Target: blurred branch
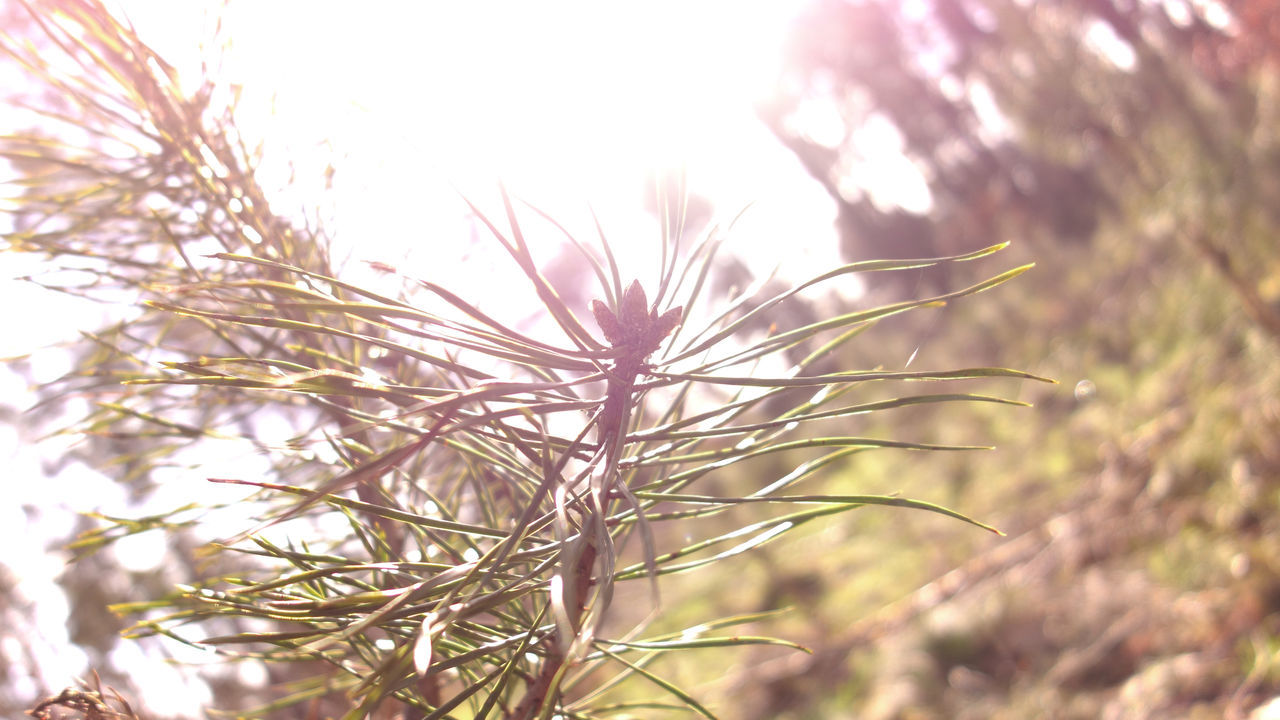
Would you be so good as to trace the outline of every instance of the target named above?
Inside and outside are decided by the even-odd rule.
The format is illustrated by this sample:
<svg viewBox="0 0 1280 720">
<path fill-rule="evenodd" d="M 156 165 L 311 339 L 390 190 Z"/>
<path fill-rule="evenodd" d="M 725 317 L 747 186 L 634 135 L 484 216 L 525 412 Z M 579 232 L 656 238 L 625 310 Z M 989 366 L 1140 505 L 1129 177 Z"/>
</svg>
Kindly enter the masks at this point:
<svg viewBox="0 0 1280 720">
<path fill-rule="evenodd" d="M 1252 321 L 1269 336 L 1272 342 L 1280 345 L 1280 309 L 1262 298 L 1255 283 L 1247 278 L 1235 259 L 1223 248 L 1212 240 L 1204 229 L 1190 229 L 1182 233 L 1224 279 L 1237 295 L 1245 312 Z"/>
</svg>

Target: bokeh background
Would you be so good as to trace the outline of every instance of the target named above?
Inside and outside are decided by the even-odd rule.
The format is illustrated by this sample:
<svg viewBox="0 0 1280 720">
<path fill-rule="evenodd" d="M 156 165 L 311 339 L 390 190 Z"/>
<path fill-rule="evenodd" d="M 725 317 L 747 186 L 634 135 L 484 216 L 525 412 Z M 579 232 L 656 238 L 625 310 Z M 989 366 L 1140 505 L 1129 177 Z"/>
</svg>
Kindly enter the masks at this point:
<svg viewBox="0 0 1280 720">
<path fill-rule="evenodd" d="M 885 510 L 829 521 L 716 568 L 663 584 L 673 628 L 710 616 L 790 607 L 769 630 L 812 648 L 812 656 L 771 649 L 693 655 L 667 673 L 727 718 L 1280 718 L 1280 286 L 1280 8 L 1266 1 L 819 0 L 789 3 L 473 3 L 462 9 L 410 4 L 121 2 L 106 6 L 171 65 L 177 88 L 210 107 L 226 106 L 276 215 L 323 235 L 357 281 L 377 282 L 361 261 L 391 262 L 408 275 L 451 278 L 452 287 L 498 298 L 508 269 L 487 249 L 461 195 L 492 206 L 497 182 L 588 237 L 594 211 L 632 264 L 644 264 L 665 211 L 655 187 L 688 193 L 687 232 L 734 220 L 721 283 L 791 282 L 846 260 L 951 255 L 1011 240 L 1000 262 L 1038 266 L 1015 282 L 961 303 L 889 321 L 833 362 L 842 367 L 1012 366 L 1056 379 L 1058 386 L 992 385 L 1036 407 L 886 413 L 858 431 L 926 442 L 997 444 L 986 454 L 867 453 L 827 481 L 830 491 L 900 493 L 950 506 L 1004 530 L 1000 539 L 941 517 Z M 5 312 L 0 324 L 0 449 L 8 466 L 0 532 L 0 715 L 11 717 L 93 669 L 151 718 L 190 717 L 268 695 L 273 678 L 248 663 L 229 669 L 174 643 L 121 641 L 112 603 L 142 600 L 197 572 L 193 554 L 158 532 L 137 534 L 72 565 L 64 543 L 98 522 L 84 512 L 136 517 L 173 507 L 216 462 L 252 468 L 253 456 L 199 458 L 134 475 L 112 464 L 113 445 L 59 432 L 90 410 L 75 397 L 54 404 L 40 387 L 86 363 L 83 336 L 131 312 L 11 241 L 0 256 Z M 72 136 L 77 107 L 57 85 L 18 60 L 31 47 L 56 77 L 80 77 L 43 28 L 92 3 L 2 2 L 4 132 L 48 128 L 66 141 L 111 146 L 112 137 Z M 985 278 L 988 269 L 949 265 L 852 284 L 795 311 L 809 315 L 933 294 Z M 3 155 L 5 236 L 23 233 L 25 181 L 51 168 L 11 150 Z M 573 288 L 577 272 L 553 231 L 531 234 L 549 278 Z"/>
</svg>

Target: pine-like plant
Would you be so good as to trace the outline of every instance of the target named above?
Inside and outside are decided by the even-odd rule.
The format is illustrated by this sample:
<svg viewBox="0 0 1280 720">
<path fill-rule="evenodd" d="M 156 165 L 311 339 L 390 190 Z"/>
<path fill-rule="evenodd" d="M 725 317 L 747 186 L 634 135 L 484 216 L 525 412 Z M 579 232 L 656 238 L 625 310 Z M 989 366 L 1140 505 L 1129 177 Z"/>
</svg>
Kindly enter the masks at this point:
<svg viewBox="0 0 1280 720">
<path fill-rule="evenodd" d="M 163 598 L 118 609 L 142 615 L 132 634 L 162 634 L 237 658 L 302 667 L 274 703 L 250 711 L 256 715 L 324 697 L 344 697 L 346 718 L 401 705 L 408 716 L 434 718 L 596 718 L 674 708 L 713 717 L 698 699 L 652 669 L 668 653 L 786 641 L 723 633 L 759 616 L 712 618 L 684 631 L 648 634 L 648 623 L 624 624 L 617 613 L 622 598 L 656 608 L 661 577 L 712 566 L 827 516 L 874 505 L 927 510 L 983 525 L 944 507 L 898 497 L 805 493 L 806 480 L 870 449 L 962 450 L 971 448 L 828 433 L 850 416 L 921 404 L 1013 401 L 951 390 L 858 401 L 858 390 L 874 383 L 1033 376 L 1009 369 L 814 371 L 814 367 L 883 318 L 981 292 L 1023 273 L 1023 266 L 942 296 L 859 310 L 787 328 L 787 303 L 804 291 L 864 274 L 983 259 L 1001 247 L 940 259 L 871 261 L 846 265 L 763 299 L 752 289 L 718 297 L 708 289 L 726 233 L 714 229 L 687 245 L 678 228 L 666 228 L 652 269 L 621 268 L 603 229 L 590 242 L 563 232 L 591 268 L 598 297 L 585 321 L 544 277 L 522 229 L 530 220 L 555 221 L 501 193 L 501 217 L 471 209 L 496 248 L 514 263 L 543 307 L 544 324 L 524 332 L 439 278 L 399 277 L 403 293 L 377 291 L 344 281 L 320 234 L 274 214 L 253 173 L 257 156 L 239 144 L 230 111 L 213 111 L 224 90 L 211 79 L 194 97 L 181 94 L 171 68 L 96 3 L 62 0 L 31 11 L 50 43 L 85 71 L 76 76 L 9 36 L 2 47 L 56 95 L 38 106 L 46 129 L 0 137 L 0 153 L 24 172 L 24 193 L 13 204 L 9 251 L 36 253 L 77 271 L 83 283 L 50 282 L 62 291 L 124 299 L 134 310 L 115 325 L 85 336 L 77 371 L 57 384 L 58 393 L 93 399 L 91 416 L 79 427 L 126 477 L 145 479 L 159 463 L 184 463 L 201 448 L 252 446 L 271 462 L 262 476 L 206 478 L 255 490 L 241 535 L 211 545 L 209 571 Z M 131 532 L 191 525 L 191 507 L 166 516 L 114 520 L 75 543 L 85 553 Z M 794 465 L 738 494 L 719 491 L 713 482 L 725 468 L 781 453 Z M 750 503 L 775 509 L 761 519 L 726 526 L 727 509 Z M 660 698 L 638 703 L 614 691 L 629 683 L 650 683 Z M 266 419 L 294 428 L 286 443 L 262 435 Z M 782 352 L 789 371 L 773 376 L 755 369 Z M 344 529 L 316 521 L 341 516 Z M 197 465 L 187 481 L 205 480 Z"/>
</svg>

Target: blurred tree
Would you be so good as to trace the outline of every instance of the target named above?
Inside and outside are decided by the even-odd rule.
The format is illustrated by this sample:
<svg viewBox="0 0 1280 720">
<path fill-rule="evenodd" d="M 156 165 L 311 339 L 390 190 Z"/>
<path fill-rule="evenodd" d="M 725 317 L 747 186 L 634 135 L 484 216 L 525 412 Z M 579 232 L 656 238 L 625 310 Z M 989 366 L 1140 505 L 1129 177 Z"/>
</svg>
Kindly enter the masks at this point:
<svg viewBox="0 0 1280 720">
<path fill-rule="evenodd" d="M 1280 340 L 1280 314 L 1259 295 L 1261 251 L 1271 242 L 1257 229 L 1271 225 L 1280 190 L 1273 181 L 1276 151 L 1253 131 L 1273 112 L 1256 95 L 1257 72 L 1275 58 L 1276 12 L 1271 3 L 1135 3 L 1128 0 L 1038 3 L 968 0 L 901 3 L 876 0 L 818 0 L 797 18 L 787 64 L 772 98 L 759 106 L 760 117 L 837 201 L 842 246 L 848 256 L 926 256 L 985 245 L 992 237 L 1025 237 L 1036 243 L 1086 242 L 1093 238 L 1103 213 L 1158 196 L 1172 178 L 1183 178 L 1198 185 L 1196 205 L 1161 208 L 1178 229 L 1176 238 L 1211 261 L 1257 323 Z M 853 173 L 867 153 L 859 131 L 876 118 L 888 119 L 901 138 L 901 150 L 928 183 L 929 207 L 904 209 L 890 178 L 865 178 Z M 1196 169 L 1160 139 L 1171 133 L 1194 143 Z"/>
<path fill-rule="evenodd" d="M 886 611 L 879 626 L 814 615 L 819 658 L 777 673 L 785 704 L 756 703 L 754 717 L 828 717 L 852 707 L 859 717 L 1242 717 L 1280 691 L 1271 648 L 1280 630 L 1280 562 L 1273 548 L 1280 468 L 1276 349 L 1280 334 L 1280 74 L 1275 3 L 963 0 L 816 0 L 799 17 L 785 70 L 758 115 L 837 202 L 843 250 L 851 257 L 924 254 L 1006 240 L 1035 257 L 1043 273 L 1000 299 L 1009 303 L 989 322 L 959 307 L 959 327 L 979 326 L 983 341 L 937 336 L 919 354 L 949 359 L 1018 347 L 1048 375 L 1080 380 L 1075 393 L 1037 392 L 1035 426 L 1011 433 L 989 472 L 928 461 L 969 502 L 981 495 L 1026 533 L 959 567 L 922 572 L 919 590 Z M 930 202 L 889 173 L 869 174 L 887 143 L 919 171 Z M 1204 607 L 1195 639 L 1165 613 L 1174 605 Z M 968 269 L 951 265 L 923 279 L 936 284 Z M 909 352 L 920 340 L 914 329 L 896 338 Z M 890 646 L 877 655 L 868 639 L 888 635 Z M 950 537 L 930 534 L 925 544 L 952 547 Z"/>
</svg>

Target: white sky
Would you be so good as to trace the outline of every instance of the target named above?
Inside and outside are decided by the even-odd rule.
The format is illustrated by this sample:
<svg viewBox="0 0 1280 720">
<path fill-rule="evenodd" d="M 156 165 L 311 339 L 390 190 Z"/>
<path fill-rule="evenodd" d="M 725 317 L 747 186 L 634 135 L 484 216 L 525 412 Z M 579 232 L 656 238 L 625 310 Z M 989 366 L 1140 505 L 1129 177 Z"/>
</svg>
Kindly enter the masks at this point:
<svg viewBox="0 0 1280 720">
<path fill-rule="evenodd" d="M 385 260 L 409 247 L 430 272 L 470 231 L 453 187 L 491 208 L 499 177 L 516 196 L 537 204 L 589 238 L 588 203 L 600 213 L 610 235 L 649 249 L 658 231 L 638 205 L 648 171 L 684 167 L 695 192 L 708 196 L 727 217 L 753 202 L 756 207 L 732 241 L 761 274 L 785 258 L 784 274 L 797 277 L 829 267 L 837 259 L 832 226 L 834 206 L 754 117 L 751 105 L 770 89 L 787 23 L 803 2 L 735 3 L 728 0 L 636 3 L 556 2 L 385 3 L 369 5 L 324 2 L 302 3 L 232 1 L 223 21 L 231 28 L 232 51 L 221 75 L 244 88 L 237 119 L 248 136 L 270 139 L 266 184 L 284 185 L 289 161 L 316 184 L 298 183 L 276 196 L 287 208 L 314 204 L 325 165 L 337 156 L 337 209 L 329 228 L 361 258 Z M 195 43 L 203 31 L 200 4 L 134 0 L 125 4 L 140 33 L 183 70 L 198 68 Z M 801 253 L 798 237 L 813 239 Z"/>
</svg>

